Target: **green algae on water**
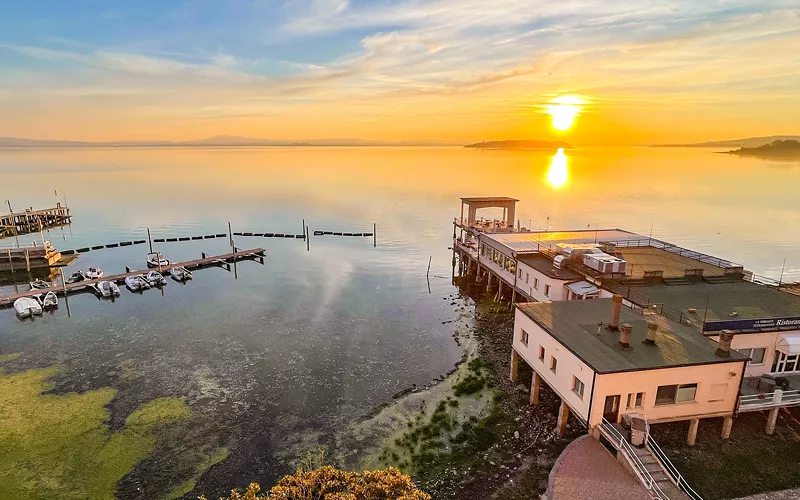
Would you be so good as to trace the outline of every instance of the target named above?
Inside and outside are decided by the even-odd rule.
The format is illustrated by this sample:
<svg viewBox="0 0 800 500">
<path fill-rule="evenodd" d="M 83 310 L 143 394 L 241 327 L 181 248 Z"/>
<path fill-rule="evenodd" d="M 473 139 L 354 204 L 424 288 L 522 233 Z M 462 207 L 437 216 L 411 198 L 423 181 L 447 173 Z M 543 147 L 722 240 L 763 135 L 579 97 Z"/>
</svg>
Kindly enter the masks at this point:
<svg viewBox="0 0 800 500">
<path fill-rule="evenodd" d="M 111 433 L 105 423 L 110 416 L 106 407 L 117 392 L 111 388 L 62 395 L 44 394 L 50 387 L 47 379 L 57 372 L 57 368 L 47 368 L 6 375 L 0 371 L 0 483 L 0 498 L 52 499 L 113 499 L 117 482 L 134 468 L 137 463 L 150 454 L 156 443 L 155 431 L 162 425 L 191 417 L 190 410 L 183 400 L 178 398 L 160 398 L 143 405 L 129 416 L 123 429 Z"/>
</svg>

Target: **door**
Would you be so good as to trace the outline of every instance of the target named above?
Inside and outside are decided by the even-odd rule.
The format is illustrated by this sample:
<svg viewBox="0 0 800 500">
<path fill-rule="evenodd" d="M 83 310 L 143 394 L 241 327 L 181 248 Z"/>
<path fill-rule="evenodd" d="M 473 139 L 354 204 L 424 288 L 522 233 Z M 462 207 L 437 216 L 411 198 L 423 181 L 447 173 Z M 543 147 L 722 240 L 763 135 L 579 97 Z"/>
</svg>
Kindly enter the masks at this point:
<svg viewBox="0 0 800 500">
<path fill-rule="evenodd" d="M 619 408 L 621 399 L 621 395 L 615 395 L 611 396 L 606 396 L 605 401 L 603 417 L 611 423 L 617 423 L 619 412 Z"/>
</svg>

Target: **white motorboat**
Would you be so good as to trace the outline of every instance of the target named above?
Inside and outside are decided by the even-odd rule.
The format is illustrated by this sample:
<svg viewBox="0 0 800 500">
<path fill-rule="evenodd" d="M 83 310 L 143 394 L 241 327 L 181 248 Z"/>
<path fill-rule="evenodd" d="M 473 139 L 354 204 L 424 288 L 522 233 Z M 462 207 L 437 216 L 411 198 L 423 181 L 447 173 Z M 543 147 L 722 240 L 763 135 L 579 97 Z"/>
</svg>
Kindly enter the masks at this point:
<svg viewBox="0 0 800 500">
<path fill-rule="evenodd" d="M 75 283 L 83 281 L 87 279 L 86 275 L 81 271 L 80 271 L 73 273 L 70 277 L 66 279 L 66 283 L 69 284 Z"/>
<path fill-rule="evenodd" d="M 182 266 L 177 266 L 179 267 L 174 267 L 170 269 L 170 274 L 174 280 L 181 282 L 192 279 L 192 273 Z"/>
<path fill-rule="evenodd" d="M 125 284 L 128 289 L 135 292 L 151 288 L 150 285 L 141 275 L 136 275 L 134 276 L 129 276 L 125 278 Z"/>
<path fill-rule="evenodd" d="M 52 286 L 51 283 L 41 279 L 38 279 L 34 281 L 29 283 L 31 290 L 39 290 L 49 288 Z"/>
<path fill-rule="evenodd" d="M 13 306 L 20 318 L 30 317 L 32 315 L 42 315 L 42 306 L 37 299 L 30 297 L 23 297 L 18 299 L 14 302 Z"/>
<path fill-rule="evenodd" d="M 50 309 L 54 309 L 58 307 L 58 298 L 55 292 L 52 291 L 45 293 L 41 300 L 42 305 L 43 309 L 47 310 Z"/>
<path fill-rule="evenodd" d="M 147 273 L 145 280 L 150 284 L 148 285 L 157 287 L 166 285 L 166 281 L 163 275 L 157 271 L 154 270 Z"/>
<path fill-rule="evenodd" d="M 84 273 L 87 279 L 97 279 L 102 278 L 104 274 L 102 269 L 100 268 L 96 268 L 90 267 L 86 273 Z"/>
<path fill-rule="evenodd" d="M 94 285 L 93 286 L 94 290 L 103 298 L 115 297 L 120 295 L 119 287 L 115 283 L 108 281 L 101 281 Z"/>
<path fill-rule="evenodd" d="M 171 264 L 169 260 L 165 258 L 158 252 L 148 253 L 146 258 L 147 266 L 151 268 L 165 267 Z"/>
</svg>

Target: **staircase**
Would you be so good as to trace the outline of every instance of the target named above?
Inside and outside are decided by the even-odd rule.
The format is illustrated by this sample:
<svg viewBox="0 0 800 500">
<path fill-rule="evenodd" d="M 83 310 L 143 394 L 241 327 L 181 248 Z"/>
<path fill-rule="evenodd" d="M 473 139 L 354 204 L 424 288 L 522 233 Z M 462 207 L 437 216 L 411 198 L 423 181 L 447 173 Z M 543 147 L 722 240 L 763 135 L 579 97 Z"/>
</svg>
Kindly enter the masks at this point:
<svg viewBox="0 0 800 500">
<path fill-rule="evenodd" d="M 689 500 L 689 497 L 678 488 L 669 477 L 658 459 L 646 448 L 641 448 L 633 447 L 634 452 L 645 467 L 648 472 L 658 485 L 660 490 L 671 500 Z"/>
</svg>

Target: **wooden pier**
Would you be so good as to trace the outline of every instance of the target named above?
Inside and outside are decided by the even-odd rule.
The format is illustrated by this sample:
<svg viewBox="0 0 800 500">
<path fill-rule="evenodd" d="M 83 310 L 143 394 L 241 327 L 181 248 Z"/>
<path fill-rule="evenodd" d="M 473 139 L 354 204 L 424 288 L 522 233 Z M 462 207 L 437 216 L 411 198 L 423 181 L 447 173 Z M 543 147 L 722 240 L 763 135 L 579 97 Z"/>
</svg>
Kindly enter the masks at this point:
<svg viewBox="0 0 800 500">
<path fill-rule="evenodd" d="M 148 268 L 141 270 L 128 272 L 121 274 L 106 276 L 98 279 L 86 280 L 69 284 L 63 284 L 40 290 L 31 290 L 11 295 L 0 296 L 0 307 L 12 305 L 18 298 L 38 296 L 51 291 L 59 295 L 88 288 L 102 281 L 109 281 L 117 283 L 122 283 L 126 277 L 145 274 L 152 270 L 159 271 L 163 274 L 167 274 L 170 269 L 177 267 L 184 267 L 190 270 L 214 266 L 224 266 L 242 260 L 259 260 L 263 265 L 265 252 L 262 247 L 248 250 L 238 250 L 234 252 L 222 255 L 212 256 L 203 255 L 200 259 L 172 264 L 159 268 Z"/>
<path fill-rule="evenodd" d="M 71 223 L 71 217 L 69 208 L 58 203 L 56 207 L 39 210 L 28 209 L 18 212 L 12 212 L 0 215 L 0 237 L 32 233 L 45 229 L 65 225 Z"/>
</svg>

